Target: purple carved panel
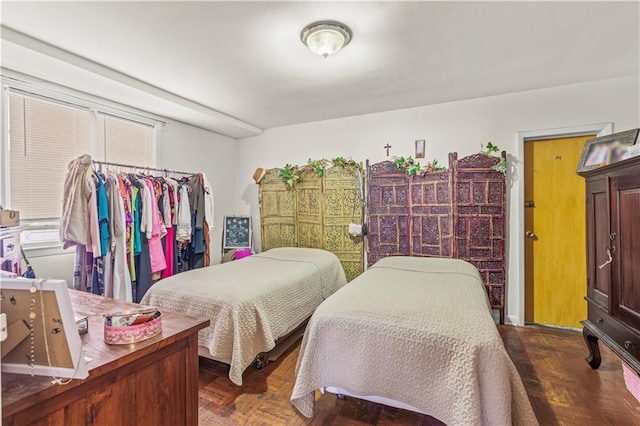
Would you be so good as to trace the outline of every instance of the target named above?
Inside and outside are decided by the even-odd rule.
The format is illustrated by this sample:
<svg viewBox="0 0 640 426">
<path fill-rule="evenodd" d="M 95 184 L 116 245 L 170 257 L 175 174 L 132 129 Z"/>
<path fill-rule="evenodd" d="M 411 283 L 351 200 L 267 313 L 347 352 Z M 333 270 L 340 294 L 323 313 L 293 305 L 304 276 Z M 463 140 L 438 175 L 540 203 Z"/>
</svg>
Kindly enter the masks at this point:
<svg viewBox="0 0 640 426">
<path fill-rule="evenodd" d="M 447 257 L 452 257 L 452 239 L 448 238 L 442 240 L 441 253 L 442 256 Z"/>
<path fill-rule="evenodd" d="M 494 258 L 502 258 L 504 255 L 504 241 L 501 239 L 494 239 L 493 242 L 492 252 L 491 257 Z"/>
<path fill-rule="evenodd" d="M 402 186 L 397 186 L 396 189 L 396 202 L 398 205 L 407 206 L 409 201 L 408 196 L 408 187 Z"/>
<path fill-rule="evenodd" d="M 469 182 L 458 182 L 458 185 L 456 189 L 457 199 L 456 201 L 459 203 L 471 203 L 471 186 Z"/>
<path fill-rule="evenodd" d="M 368 201 L 371 205 L 376 206 L 380 206 L 382 203 L 382 192 L 379 187 L 375 187 L 376 190 L 370 190 L 368 193 Z"/>
<path fill-rule="evenodd" d="M 485 215 L 501 216 L 503 212 L 503 206 L 493 205 L 487 205 L 483 206 L 480 206 L 480 214 Z"/>
<path fill-rule="evenodd" d="M 489 283 L 494 284 L 499 284 L 503 283 L 505 279 L 505 275 L 503 271 L 490 271 L 489 274 Z"/>
<path fill-rule="evenodd" d="M 379 239 L 375 238 L 370 238 L 368 242 L 368 245 L 367 249 L 368 249 L 370 253 L 376 253 L 380 252 L 380 243 Z"/>
<path fill-rule="evenodd" d="M 404 172 L 397 167 L 394 162 L 388 161 L 382 161 L 384 162 L 377 163 L 370 166 L 370 175 L 374 176 L 380 174 L 404 174 Z"/>
<path fill-rule="evenodd" d="M 481 206 L 473 205 L 458 205 L 457 207 L 457 211 L 459 215 L 473 216 L 478 215 L 480 214 Z"/>
<path fill-rule="evenodd" d="M 501 159 L 481 154 L 475 154 L 457 161 L 457 154 L 449 154 L 449 169 L 441 172 L 429 173 L 421 177 L 408 177 L 391 162 L 382 162 L 370 167 L 368 208 L 370 228 L 367 250 L 370 264 L 387 255 L 443 256 L 461 258 L 475 264 L 483 280 L 493 308 L 500 310 L 500 321 L 504 321 L 504 295 L 505 273 L 504 259 L 505 241 L 505 213 L 504 196 L 506 185 L 504 175 L 492 169 Z M 374 227 L 376 221 L 384 226 Z"/>
<path fill-rule="evenodd" d="M 433 216 L 422 218 L 422 241 L 427 244 L 431 244 L 435 245 L 440 243 L 440 235 L 439 222 L 437 217 Z"/>
<path fill-rule="evenodd" d="M 490 250 L 487 248 L 481 248 L 471 247 L 469 251 L 469 258 L 472 259 L 481 259 L 490 257 Z"/>
<path fill-rule="evenodd" d="M 502 205 L 504 202 L 504 182 L 501 180 L 497 181 L 489 182 L 489 203 L 498 205 Z M 498 176 L 499 174 L 497 171 L 496 173 Z"/>
<path fill-rule="evenodd" d="M 457 256 L 453 256 L 464 260 L 470 260 L 468 254 L 467 245 L 465 240 L 463 239 L 456 239 Z"/>
<path fill-rule="evenodd" d="M 438 205 L 440 206 L 433 206 L 429 209 L 428 213 L 435 215 L 440 215 L 438 216 L 446 215 L 450 216 L 452 214 L 452 210 L 450 206 L 442 205 Z"/>
<path fill-rule="evenodd" d="M 425 205 L 413 205 L 411 209 L 411 215 L 415 215 L 422 216 L 428 215 L 432 213 L 432 207 Z"/>
<path fill-rule="evenodd" d="M 394 216 L 381 216 L 379 219 L 379 228 L 380 226 L 379 236 L 378 240 L 382 243 L 397 243 L 399 226 L 398 221 L 398 217 Z"/>
<path fill-rule="evenodd" d="M 409 215 L 409 210 L 407 206 L 406 205 L 402 205 L 400 206 L 392 206 L 387 208 L 386 212 L 381 213 L 381 215 L 401 215 L 399 216 L 406 215 L 404 216 Z"/>
<path fill-rule="evenodd" d="M 380 201 L 382 205 L 397 205 L 396 200 L 396 188 L 391 186 L 385 186 L 380 188 L 381 192 L 381 201 Z"/>
<path fill-rule="evenodd" d="M 487 187 L 482 183 L 480 183 L 474 182 L 473 187 L 472 185 L 473 191 L 473 202 L 479 204 L 486 204 L 487 198 Z"/>
<path fill-rule="evenodd" d="M 467 230 L 467 218 L 463 216 L 460 216 L 457 221 L 456 230 L 456 237 L 462 239 L 466 240 Z"/>
<path fill-rule="evenodd" d="M 411 189 L 411 200 L 412 204 L 423 204 L 423 194 L 420 186 L 412 186 Z M 426 201 L 426 197 L 425 195 L 425 199 Z"/>
<path fill-rule="evenodd" d="M 475 247 L 489 247 L 490 231 L 490 222 L 489 218 L 478 217 L 470 219 L 470 228 L 468 237 L 469 239 L 469 244 Z"/>
<path fill-rule="evenodd" d="M 492 218 L 492 222 L 493 234 L 494 238 L 502 238 L 504 235 L 504 226 L 505 222 L 504 220 L 504 216 L 499 216 L 501 217 L 494 217 Z"/>
<path fill-rule="evenodd" d="M 410 255 L 410 247 L 409 242 L 410 244 L 409 237 L 407 236 L 405 237 L 400 239 L 399 242 L 397 254 L 400 255 Z"/>
<path fill-rule="evenodd" d="M 440 204 L 449 204 L 451 203 L 450 196 L 450 191 L 448 181 L 447 182 L 443 182 L 437 185 L 436 189 L 437 193 L 437 202 Z"/>
<path fill-rule="evenodd" d="M 422 251 L 421 249 L 421 254 L 427 256 L 441 256 L 440 251 L 440 247 L 438 246 L 423 246 Z"/>
<path fill-rule="evenodd" d="M 448 235 L 446 236 L 452 235 L 451 222 L 452 224 L 452 218 L 451 214 L 446 216 L 439 216 L 439 220 L 441 232 L 444 234 L 442 235 Z M 443 243 L 445 240 L 445 238 L 444 240 L 443 238 Z"/>
<path fill-rule="evenodd" d="M 461 159 L 457 161 L 457 168 L 460 169 L 472 168 L 473 169 L 477 168 L 482 169 L 490 169 L 494 166 L 499 162 L 499 158 L 490 156 L 483 154 L 479 153 Z"/>
<path fill-rule="evenodd" d="M 430 185 L 421 185 L 424 190 L 424 202 L 427 204 L 434 204 L 437 202 L 437 198 L 435 193 L 436 189 L 436 186 L 432 184 L 428 184 Z"/>
</svg>

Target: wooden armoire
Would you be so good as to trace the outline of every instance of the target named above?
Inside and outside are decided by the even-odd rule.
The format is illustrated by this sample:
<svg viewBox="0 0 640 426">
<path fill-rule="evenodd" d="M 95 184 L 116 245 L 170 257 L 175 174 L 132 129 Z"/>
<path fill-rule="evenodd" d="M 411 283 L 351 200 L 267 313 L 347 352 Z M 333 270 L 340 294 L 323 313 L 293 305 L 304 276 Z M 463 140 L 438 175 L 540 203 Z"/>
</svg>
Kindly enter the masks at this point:
<svg viewBox="0 0 640 426">
<path fill-rule="evenodd" d="M 640 374 L 640 157 L 634 157 L 617 163 L 580 173 L 586 179 L 587 263 L 587 285 L 588 319 L 583 322 L 583 334 L 590 352 L 587 362 L 596 370 L 602 362 L 597 341 L 601 340 L 633 369 Z"/>
</svg>

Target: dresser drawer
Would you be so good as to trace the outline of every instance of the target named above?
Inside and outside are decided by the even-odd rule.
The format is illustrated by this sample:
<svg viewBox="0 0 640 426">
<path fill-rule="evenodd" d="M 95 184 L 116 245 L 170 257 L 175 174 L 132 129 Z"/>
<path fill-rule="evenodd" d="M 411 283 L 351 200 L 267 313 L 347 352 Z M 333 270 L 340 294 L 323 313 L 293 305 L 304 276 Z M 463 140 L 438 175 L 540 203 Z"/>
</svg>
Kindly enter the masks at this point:
<svg viewBox="0 0 640 426">
<path fill-rule="evenodd" d="M 599 307 L 589 304 L 588 311 L 588 317 L 590 322 L 597 328 L 605 334 L 618 346 L 620 350 L 624 351 L 636 359 L 640 361 L 640 335 L 635 331 L 625 325 L 614 317 L 609 315 Z"/>
</svg>

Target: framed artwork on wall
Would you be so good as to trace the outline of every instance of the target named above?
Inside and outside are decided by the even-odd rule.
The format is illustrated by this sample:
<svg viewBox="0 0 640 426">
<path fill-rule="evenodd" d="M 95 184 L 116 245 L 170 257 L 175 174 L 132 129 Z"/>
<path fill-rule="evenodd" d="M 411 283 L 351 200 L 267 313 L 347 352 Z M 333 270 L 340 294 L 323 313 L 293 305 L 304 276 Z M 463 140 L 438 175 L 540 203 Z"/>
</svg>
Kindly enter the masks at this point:
<svg viewBox="0 0 640 426">
<path fill-rule="evenodd" d="M 425 158 L 425 140 L 416 140 L 415 143 L 415 158 Z"/>
<path fill-rule="evenodd" d="M 638 135 L 640 128 L 627 131 L 590 139 L 585 142 L 585 145 L 578 164 L 577 172 L 582 172 L 618 162 L 624 159 L 634 156 L 635 150 L 631 147 L 636 144 Z"/>
</svg>

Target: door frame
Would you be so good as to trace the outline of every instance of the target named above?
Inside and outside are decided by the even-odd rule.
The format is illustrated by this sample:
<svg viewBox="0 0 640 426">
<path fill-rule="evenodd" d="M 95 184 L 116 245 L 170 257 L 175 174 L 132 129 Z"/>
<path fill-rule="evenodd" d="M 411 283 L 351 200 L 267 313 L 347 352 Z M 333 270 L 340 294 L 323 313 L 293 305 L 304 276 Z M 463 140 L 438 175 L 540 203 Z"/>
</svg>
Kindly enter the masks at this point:
<svg viewBox="0 0 640 426">
<path fill-rule="evenodd" d="M 596 124 L 568 127 L 517 132 L 516 135 L 517 140 L 515 157 L 521 160 L 515 162 L 515 169 L 514 178 L 517 182 L 517 202 L 518 234 L 515 238 L 510 238 L 510 243 L 516 243 L 518 256 L 516 263 L 518 277 L 516 291 L 517 294 L 515 298 L 518 302 L 517 319 L 510 315 L 505 322 L 521 326 L 525 326 L 525 257 L 524 248 L 525 244 L 524 237 L 525 228 L 524 193 L 524 144 L 525 140 L 539 140 L 596 134 L 598 137 L 612 134 L 613 130 L 613 122 L 605 122 Z"/>
</svg>

